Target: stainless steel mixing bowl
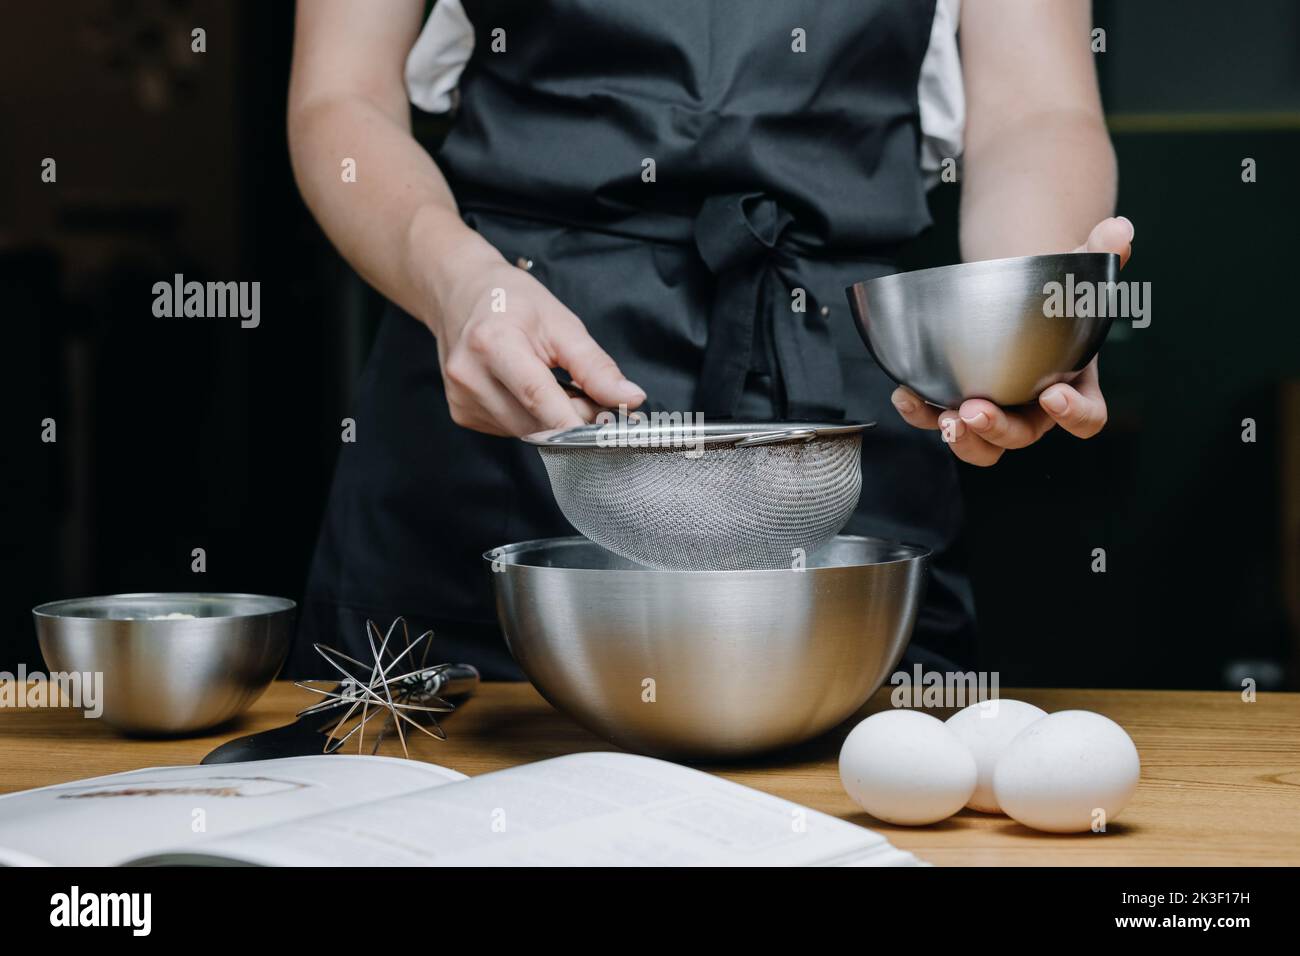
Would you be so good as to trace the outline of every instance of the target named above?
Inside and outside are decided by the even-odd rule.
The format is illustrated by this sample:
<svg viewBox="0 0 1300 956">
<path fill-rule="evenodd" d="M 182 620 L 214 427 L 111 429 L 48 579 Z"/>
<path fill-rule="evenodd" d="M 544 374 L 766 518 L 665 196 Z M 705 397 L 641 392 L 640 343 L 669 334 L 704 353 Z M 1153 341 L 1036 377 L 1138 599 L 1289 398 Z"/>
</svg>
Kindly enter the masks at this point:
<svg viewBox="0 0 1300 956">
<path fill-rule="evenodd" d="M 493 569 L 499 616 L 509 648 L 526 675 L 552 704 L 594 732 L 630 750 L 686 759 L 735 757 L 799 743 L 833 727 L 857 710 L 892 671 L 910 637 L 923 587 L 928 552 L 921 548 L 865 537 L 839 536 L 812 559 L 807 570 L 667 571 L 644 568 L 581 537 L 544 539 L 506 546 L 484 554 Z"/>
<path fill-rule="evenodd" d="M 1093 283 L 1105 296 L 1119 274 L 1119 256 L 1107 253 L 1071 253 L 974 262 L 891 275 L 856 283 L 845 290 L 861 336 L 878 364 L 891 377 L 933 404 L 956 409 L 965 399 L 984 398 L 1006 407 L 1033 401 L 1047 386 L 1070 379 L 1094 357 L 1108 333 L 1113 317 L 1046 315 L 1047 283 L 1060 283 L 1063 291 Z"/>
<path fill-rule="evenodd" d="M 288 599 L 247 594 L 143 593 L 66 600 L 43 604 L 33 609 L 40 649 L 51 672 L 103 673 L 103 720 L 123 732 L 150 735 L 191 733 L 211 728 L 247 709 L 263 692 L 281 668 L 291 643 L 295 603 Z M 165 615 L 191 615 L 187 618 L 169 618 Z"/>
</svg>

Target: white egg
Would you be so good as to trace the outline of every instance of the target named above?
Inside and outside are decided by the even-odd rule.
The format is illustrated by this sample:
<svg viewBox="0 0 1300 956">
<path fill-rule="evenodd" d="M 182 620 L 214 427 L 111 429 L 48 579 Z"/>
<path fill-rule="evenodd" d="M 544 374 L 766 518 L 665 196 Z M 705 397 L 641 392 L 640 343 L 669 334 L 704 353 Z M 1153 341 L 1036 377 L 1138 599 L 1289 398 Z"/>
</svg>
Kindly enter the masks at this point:
<svg viewBox="0 0 1300 956">
<path fill-rule="evenodd" d="M 977 775 L 975 760 L 954 733 L 939 719 L 917 711 L 896 710 L 877 713 L 859 723 L 846 738 L 839 757 L 840 778 L 847 792 L 863 809 L 880 820 L 900 825 L 922 825 L 945 819 L 962 808 L 973 793 Z"/>
<path fill-rule="evenodd" d="M 1094 823 L 1111 823 L 1135 793 L 1140 773 L 1140 757 L 1130 737 L 1117 723 L 1097 713 L 1072 710 L 1054 713 L 1035 721 L 1014 738 L 1003 752 L 994 769 L 993 784 L 994 796 L 1004 812 L 1023 825 L 1050 832 L 1083 832 L 1094 828 Z"/>
<path fill-rule="evenodd" d="M 947 725 L 965 745 L 975 759 L 977 770 L 977 784 L 967 806 L 980 812 L 997 813 L 1001 810 L 994 795 L 992 783 L 993 771 L 998 759 L 1012 739 L 1029 725 L 1047 715 L 1044 710 L 1026 702 L 1007 699 L 994 699 L 973 704 L 959 711 L 946 721 Z"/>
</svg>

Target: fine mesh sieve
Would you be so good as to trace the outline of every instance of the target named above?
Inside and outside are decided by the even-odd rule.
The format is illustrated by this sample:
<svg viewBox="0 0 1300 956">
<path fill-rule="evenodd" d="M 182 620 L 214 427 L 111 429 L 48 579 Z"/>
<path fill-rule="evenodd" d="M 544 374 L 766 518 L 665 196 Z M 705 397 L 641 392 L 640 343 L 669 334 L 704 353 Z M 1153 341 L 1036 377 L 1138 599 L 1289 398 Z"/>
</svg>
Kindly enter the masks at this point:
<svg viewBox="0 0 1300 956">
<path fill-rule="evenodd" d="M 538 447 L 560 509 L 579 532 L 612 552 L 650 567 L 668 570 L 733 570 L 789 568 L 833 539 L 855 510 L 861 487 L 860 448 L 865 424 L 771 423 L 723 423 L 689 426 L 643 422 L 622 427 L 594 425 L 527 436 L 524 440 Z"/>
</svg>

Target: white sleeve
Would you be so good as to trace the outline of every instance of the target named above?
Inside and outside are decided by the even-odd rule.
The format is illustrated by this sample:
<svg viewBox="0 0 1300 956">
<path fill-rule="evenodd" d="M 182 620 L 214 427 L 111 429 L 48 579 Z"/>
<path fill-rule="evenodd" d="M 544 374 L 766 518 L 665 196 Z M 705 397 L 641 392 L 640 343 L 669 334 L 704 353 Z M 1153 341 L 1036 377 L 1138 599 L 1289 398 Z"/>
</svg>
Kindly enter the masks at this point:
<svg viewBox="0 0 1300 956">
<path fill-rule="evenodd" d="M 965 102 L 957 35 L 961 0 L 937 0 L 929 47 L 922 64 L 918 87 L 918 97 L 922 137 L 921 152 L 921 167 L 926 176 L 927 186 L 933 186 L 938 180 L 940 165 L 944 158 L 958 158 L 962 151 L 965 120 Z"/>
<path fill-rule="evenodd" d="M 460 0 L 437 0 L 425 25 L 410 52 L 405 67 L 405 78 L 409 100 L 417 107 L 429 113 L 447 112 L 453 106 L 453 94 L 474 47 L 474 30 Z"/>
</svg>

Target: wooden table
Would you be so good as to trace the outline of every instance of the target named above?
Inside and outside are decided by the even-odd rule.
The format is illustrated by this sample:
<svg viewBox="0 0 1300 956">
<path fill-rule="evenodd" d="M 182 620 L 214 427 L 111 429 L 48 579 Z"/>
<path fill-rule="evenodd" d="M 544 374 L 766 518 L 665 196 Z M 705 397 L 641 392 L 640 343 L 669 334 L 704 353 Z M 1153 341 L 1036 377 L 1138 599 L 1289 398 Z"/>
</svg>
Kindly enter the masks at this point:
<svg viewBox="0 0 1300 956">
<path fill-rule="evenodd" d="M 909 829 L 880 823 L 856 808 L 840 786 L 837 769 L 838 746 L 853 723 L 791 752 L 742 764 L 709 768 L 728 778 L 886 833 L 892 842 L 937 865 L 1300 865 L 1300 694 L 1263 694 L 1252 704 L 1229 692 L 1030 690 L 1001 694 L 1033 702 L 1049 711 L 1076 708 L 1098 711 L 1121 723 L 1134 738 L 1142 759 L 1142 783 L 1132 803 L 1106 833 L 1059 836 L 1036 833 L 1003 817 L 964 811 L 943 824 Z M 193 763 L 225 739 L 287 723 L 311 695 L 279 682 L 238 723 L 209 736 L 184 740 L 147 741 L 122 739 L 101 723 L 69 710 L 0 710 L 0 793 L 141 767 Z M 412 754 L 471 775 L 572 752 L 614 749 L 553 710 L 528 684 L 490 683 L 445 722 L 448 741 L 417 740 Z M 889 705 L 883 690 L 863 711 L 863 715 Z"/>
</svg>

